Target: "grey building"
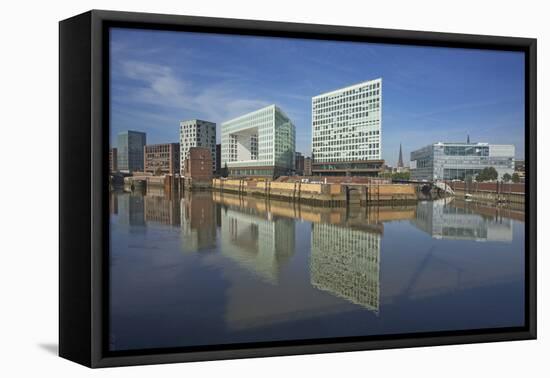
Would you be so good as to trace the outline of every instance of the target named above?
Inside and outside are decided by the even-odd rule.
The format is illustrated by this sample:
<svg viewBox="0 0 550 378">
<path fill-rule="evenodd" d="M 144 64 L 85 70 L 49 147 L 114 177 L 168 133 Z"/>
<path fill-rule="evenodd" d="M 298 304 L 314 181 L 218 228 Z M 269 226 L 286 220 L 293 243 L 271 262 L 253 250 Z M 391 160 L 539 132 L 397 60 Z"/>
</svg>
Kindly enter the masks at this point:
<svg viewBox="0 0 550 378">
<path fill-rule="evenodd" d="M 207 148 L 210 152 L 212 160 L 212 174 L 216 171 L 217 162 L 216 161 L 217 156 L 216 151 L 216 124 L 212 122 L 197 119 L 193 119 L 180 122 L 180 174 L 184 176 L 185 165 L 184 167 L 185 159 L 189 157 L 189 152 L 192 147 L 200 147 Z"/>
<path fill-rule="evenodd" d="M 411 152 L 410 158 L 411 178 L 417 180 L 464 180 L 469 177 L 473 178 L 486 167 L 493 167 L 498 171 L 499 180 L 506 173 L 512 175 L 514 171 L 514 165 L 515 147 L 512 145 L 494 145 L 486 143 L 445 143 L 439 142 L 427 146 L 415 151 Z"/>
<path fill-rule="evenodd" d="M 144 167 L 144 147 L 146 144 L 146 133 L 142 132 L 128 130 L 118 134 L 117 139 L 117 156 L 118 170 L 126 172 L 143 171 Z"/>
</svg>

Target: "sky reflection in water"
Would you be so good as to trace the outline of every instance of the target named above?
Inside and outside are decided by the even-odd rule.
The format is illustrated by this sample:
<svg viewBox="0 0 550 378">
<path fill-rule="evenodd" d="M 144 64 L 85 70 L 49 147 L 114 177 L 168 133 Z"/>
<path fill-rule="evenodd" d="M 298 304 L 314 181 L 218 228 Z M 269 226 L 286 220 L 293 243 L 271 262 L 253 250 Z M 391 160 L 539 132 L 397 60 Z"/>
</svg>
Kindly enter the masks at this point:
<svg viewBox="0 0 550 378">
<path fill-rule="evenodd" d="M 112 350 L 124 350 L 251 342 L 519 326 L 524 323 L 524 216 L 522 212 L 473 205 L 459 200 L 423 202 L 411 206 L 330 209 L 209 192 L 200 192 L 173 198 L 153 194 L 111 193 L 110 310 L 110 346 Z"/>
</svg>

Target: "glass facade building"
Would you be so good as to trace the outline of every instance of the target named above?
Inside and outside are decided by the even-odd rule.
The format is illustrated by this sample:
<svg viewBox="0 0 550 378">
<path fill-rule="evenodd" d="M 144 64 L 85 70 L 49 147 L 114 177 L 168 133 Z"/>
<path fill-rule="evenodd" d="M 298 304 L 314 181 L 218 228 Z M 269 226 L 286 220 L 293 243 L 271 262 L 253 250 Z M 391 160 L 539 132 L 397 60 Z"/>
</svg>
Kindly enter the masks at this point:
<svg viewBox="0 0 550 378">
<path fill-rule="evenodd" d="M 267 176 L 274 177 L 291 174 L 294 169 L 295 161 L 295 126 L 286 114 L 277 105 L 271 105 L 222 123 L 221 128 L 221 169 L 227 167 L 229 176 Z"/>
<path fill-rule="evenodd" d="M 135 131 L 129 131 L 120 132 L 117 137 L 117 156 L 118 170 L 125 172 L 143 171 L 144 167 L 144 147 L 146 144 L 146 133 Z"/>
<path fill-rule="evenodd" d="M 312 98 L 312 136 L 313 174 L 366 175 L 374 175 L 378 173 L 383 163 L 381 159 L 382 153 L 382 78 L 364 82 L 319 95 Z"/>
<path fill-rule="evenodd" d="M 184 176 L 185 164 L 185 159 L 188 158 L 190 148 L 195 147 L 201 147 L 208 148 L 211 154 L 212 160 L 212 172 L 216 172 L 216 124 L 212 122 L 195 119 L 180 122 L 180 174 Z"/>
<path fill-rule="evenodd" d="M 473 178 L 485 168 L 490 167 L 494 167 L 498 173 L 498 178 L 501 180 L 503 175 L 507 173 L 511 176 L 514 172 L 514 165 L 515 147 L 512 145 L 493 145 L 486 143 L 443 143 L 439 142 L 422 148 L 418 150 L 411 152 L 410 158 L 411 178 L 415 180 L 465 180 L 469 177 Z"/>
</svg>

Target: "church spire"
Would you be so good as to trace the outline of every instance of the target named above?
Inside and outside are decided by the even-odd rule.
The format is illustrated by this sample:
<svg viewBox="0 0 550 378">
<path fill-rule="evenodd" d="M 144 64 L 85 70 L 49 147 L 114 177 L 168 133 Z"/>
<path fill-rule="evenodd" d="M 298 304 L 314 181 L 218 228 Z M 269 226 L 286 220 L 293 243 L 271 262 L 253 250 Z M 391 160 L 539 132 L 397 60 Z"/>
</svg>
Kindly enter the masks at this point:
<svg viewBox="0 0 550 378">
<path fill-rule="evenodd" d="M 397 166 L 399 168 L 403 168 L 404 166 L 403 162 L 402 147 L 400 142 L 399 155 Z"/>
</svg>

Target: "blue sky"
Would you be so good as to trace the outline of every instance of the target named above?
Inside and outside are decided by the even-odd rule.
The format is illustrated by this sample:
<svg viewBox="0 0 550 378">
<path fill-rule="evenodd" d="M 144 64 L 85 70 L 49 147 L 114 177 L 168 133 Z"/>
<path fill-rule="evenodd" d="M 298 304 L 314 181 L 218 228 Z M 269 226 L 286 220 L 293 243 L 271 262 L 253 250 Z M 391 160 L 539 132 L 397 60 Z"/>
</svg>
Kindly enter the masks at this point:
<svg viewBox="0 0 550 378">
<path fill-rule="evenodd" d="M 398 157 L 399 143 L 403 144 L 404 159 L 408 162 L 410 151 L 436 141 L 465 141 L 468 133 L 472 141 L 515 145 L 517 158 L 524 157 L 524 57 L 522 53 L 514 52 L 323 41 L 265 37 L 234 36 L 180 32 L 124 29 L 111 29 L 111 140 L 115 141 L 118 132 L 130 129 L 147 132 L 147 143 L 178 142 L 180 120 L 199 118 L 217 123 L 219 143 L 221 122 L 273 103 L 279 105 L 296 125 L 296 149 L 308 155 L 311 151 L 311 97 L 332 90 L 379 77 L 383 78 L 382 157 L 391 165 L 395 165 Z"/>
</svg>

